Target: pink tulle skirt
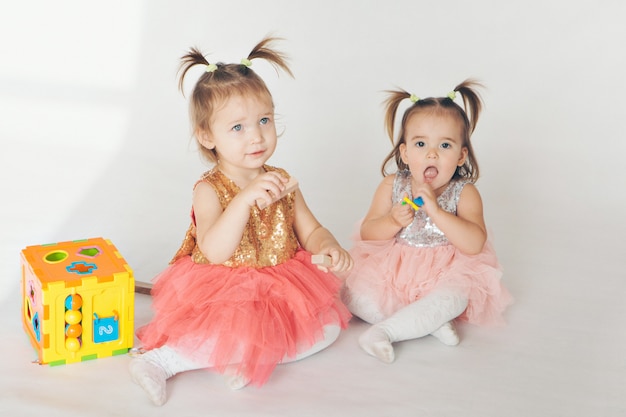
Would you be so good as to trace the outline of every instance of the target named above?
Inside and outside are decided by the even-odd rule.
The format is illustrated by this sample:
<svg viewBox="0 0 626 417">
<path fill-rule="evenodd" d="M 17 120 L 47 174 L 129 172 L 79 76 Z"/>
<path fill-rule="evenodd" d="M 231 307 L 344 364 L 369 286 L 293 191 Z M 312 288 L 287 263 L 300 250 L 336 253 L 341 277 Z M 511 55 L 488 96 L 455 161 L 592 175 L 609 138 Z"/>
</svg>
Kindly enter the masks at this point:
<svg viewBox="0 0 626 417">
<path fill-rule="evenodd" d="M 194 264 L 189 257 L 181 258 L 156 277 L 152 292 L 154 316 L 152 321 L 138 330 L 137 334 L 145 349 L 153 349 L 166 344 L 195 362 L 222 372 L 230 365 L 237 365 L 237 371 L 245 376 L 255 385 L 263 385 L 279 362 L 307 349 L 323 337 L 323 327 L 334 323 L 346 328 L 351 315 L 339 299 L 340 281 L 334 274 L 322 272 L 311 262 L 311 254 L 300 249 L 291 260 L 277 266 L 262 268 L 241 267 L 231 268 L 220 265 Z"/>
<path fill-rule="evenodd" d="M 346 286 L 350 294 L 364 297 L 376 303 L 379 310 L 387 318 L 401 308 L 418 300 L 436 289 L 447 289 L 456 291 L 468 297 L 469 302 L 466 310 L 458 319 L 480 325 L 497 325 L 505 323 L 502 316 L 504 310 L 512 301 L 511 295 L 501 283 L 502 269 L 497 260 L 492 244 L 488 241 L 480 254 L 470 256 L 460 252 L 452 245 L 422 248 L 413 247 L 401 244 L 393 239 L 385 241 L 367 241 L 357 240 L 350 252 L 356 265 L 346 277 Z"/>
</svg>

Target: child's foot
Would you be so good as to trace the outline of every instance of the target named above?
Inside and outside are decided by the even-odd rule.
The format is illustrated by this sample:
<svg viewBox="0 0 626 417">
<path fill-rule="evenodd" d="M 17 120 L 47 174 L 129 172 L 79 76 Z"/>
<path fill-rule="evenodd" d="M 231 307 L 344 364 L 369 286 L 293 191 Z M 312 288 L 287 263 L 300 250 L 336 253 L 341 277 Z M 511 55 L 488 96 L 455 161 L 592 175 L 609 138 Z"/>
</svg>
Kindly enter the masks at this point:
<svg viewBox="0 0 626 417">
<path fill-rule="evenodd" d="M 229 388 L 233 390 L 238 390 L 243 388 L 249 384 L 250 380 L 246 377 L 242 375 L 238 374 L 234 374 L 236 375 L 226 375 L 226 382 Z"/>
<path fill-rule="evenodd" d="M 459 344 L 460 340 L 453 323 L 450 321 L 441 326 L 441 327 L 430 334 L 435 337 L 439 340 L 444 344 L 450 346 L 455 346 Z"/>
<path fill-rule="evenodd" d="M 225 381 L 228 387 L 233 390 L 238 390 L 243 388 L 250 383 L 249 379 L 243 375 L 242 370 L 239 364 L 230 364 L 226 369 L 224 373 Z"/>
<path fill-rule="evenodd" d="M 390 363 L 394 361 L 395 357 L 394 350 L 389 337 L 385 330 L 377 325 L 373 325 L 359 337 L 359 344 L 363 350 L 364 350 L 369 354 L 377 358 L 386 363 Z"/>
<path fill-rule="evenodd" d="M 164 369 L 158 365 L 141 357 L 131 359 L 129 366 L 130 373 L 133 381 L 143 388 L 149 398 L 155 405 L 160 406 L 166 402 L 166 373 Z"/>
</svg>

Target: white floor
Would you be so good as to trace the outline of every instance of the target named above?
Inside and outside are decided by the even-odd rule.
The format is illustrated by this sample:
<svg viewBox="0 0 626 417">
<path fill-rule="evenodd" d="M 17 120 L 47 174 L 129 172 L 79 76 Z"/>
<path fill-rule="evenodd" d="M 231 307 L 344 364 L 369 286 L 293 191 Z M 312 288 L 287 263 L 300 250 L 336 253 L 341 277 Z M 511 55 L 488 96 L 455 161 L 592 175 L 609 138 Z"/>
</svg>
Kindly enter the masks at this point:
<svg viewBox="0 0 626 417">
<path fill-rule="evenodd" d="M 431 337 L 397 344 L 396 362 L 384 364 L 365 354 L 357 345 L 357 337 L 367 326 L 356 318 L 335 344 L 323 352 L 302 361 L 279 367 L 265 387 L 230 391 L 219 376 L 203 371 L 178 375 L 168 382 L 168 402 L 161 408 L 154 407 L 127 375 L 128 355 L 63 366 L 50 367 L 32 364 L 35 354 L 21 328 L 19 296 L 13 297 L 1 307 L 2 326 L 0 330 L 0 415 L 5 416 L 163 416 L 379 416 L 626 416 L 626 346 L 623 260 L 606 248 L 601 270 L 592 262 L 581 262 L 579 257 L 568 255 L 555 239 L 544 239 L 518 259 L 507 252 L 509 260 L 505 281 L 517 300 L 507 313 L 508 326 L 496 330 L 460 325 L 462 341 L 458 347 L 445 347 Z M 150 317 L 150 296 L 137 295 L 135 325 L 146 323 Z"/>
</svg>

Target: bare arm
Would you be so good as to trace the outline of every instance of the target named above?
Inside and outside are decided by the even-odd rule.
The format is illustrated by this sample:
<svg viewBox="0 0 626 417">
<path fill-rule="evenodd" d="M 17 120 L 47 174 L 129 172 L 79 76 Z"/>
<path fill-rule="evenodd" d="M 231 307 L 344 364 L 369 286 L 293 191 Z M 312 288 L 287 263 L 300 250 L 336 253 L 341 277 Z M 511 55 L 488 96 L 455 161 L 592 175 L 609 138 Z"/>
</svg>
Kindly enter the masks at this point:
<svg viewBox="0 0 626 417">
<path fill-rule="evenodd" d="M 365 217 L 361 226 L 360 232 L 362 240 L 388 240 L 393 238 L 402 228 L 407 226 L 413 221 L 414 213 L 410 206 L 399 204 L 392 205 L 392 194 L 395 175 L 391 175 L 384 178 L 378 187 L 375 193 L 369 210 Z"/>
<path fill-rule="evenodd" d="M 197 244 L 204 255 L 210 262 L 218 264 L 224 262 L 230 258 L 240 243 L 246 225 L 249 217 L 249 206 L 235 197 L 225 210 L 222 210 L 219 200 L 213 188 L 205 183 L 199 183 L 194 192 L 193 202 L 196 224 Z"/>
<path fill-rule="evenodd" d="M 257 177 L 234 197 L 226 208 L 222 210 L 218 197 L 213 188 L 208 184 L 202 182 L 197 185 L 194 191 L 193 202 L 196 224 L 197 244 L 204 255 L 210 262 L 218 264 L 227 261 L 233 254 L 240 243 L 250 215 L 250 209 L 259 199 L 271 201 L 271 195 L 279 195 L 283 189 L 287 179 L 274 172 L 268 172 Z"/>
<path fill-rule="evenodd" d="M 353 264 L 352 258 L 346 250 L 342 248 L 333 235 L 325 228 L 320 224 L 308 207 L 299 189 L 297 189 L 295 199 L 295 220 L 294 229 L 297 237 L 302 247 L 306 250 L 314 254 L 322 254 L 330 256 L 332 260 L 332 264 L 330 269 L 336 272 L 344 272 L 350 270 Z"/>
</svg>

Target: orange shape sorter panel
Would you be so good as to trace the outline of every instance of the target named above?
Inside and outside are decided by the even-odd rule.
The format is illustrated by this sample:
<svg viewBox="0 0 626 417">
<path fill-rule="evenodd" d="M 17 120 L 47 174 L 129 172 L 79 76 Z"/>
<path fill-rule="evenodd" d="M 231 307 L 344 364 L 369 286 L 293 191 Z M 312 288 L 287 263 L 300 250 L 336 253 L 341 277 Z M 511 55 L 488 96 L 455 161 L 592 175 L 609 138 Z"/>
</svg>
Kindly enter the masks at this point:
<svg viewBox="0 0 626 417">
<path fill-rule="evenodd" d="M 98 238 L 25 247 L 21 252 L 23 309 L 22 318 L 24 328 L 37 353 L 39 364 L 59 365 L 127 353 L 132 346 L 134 338 L 134 281 L 133 272 L 116 248 L 109 240 Z"/>
</svg>

